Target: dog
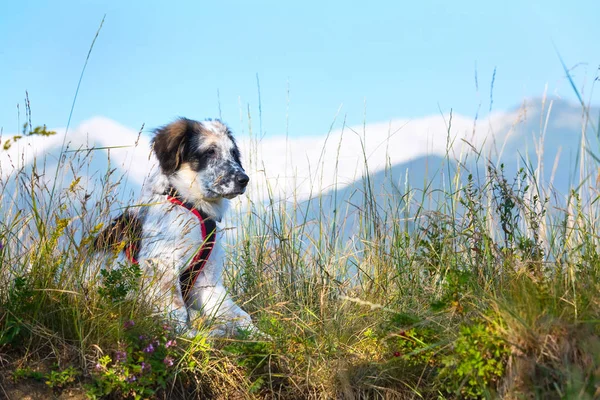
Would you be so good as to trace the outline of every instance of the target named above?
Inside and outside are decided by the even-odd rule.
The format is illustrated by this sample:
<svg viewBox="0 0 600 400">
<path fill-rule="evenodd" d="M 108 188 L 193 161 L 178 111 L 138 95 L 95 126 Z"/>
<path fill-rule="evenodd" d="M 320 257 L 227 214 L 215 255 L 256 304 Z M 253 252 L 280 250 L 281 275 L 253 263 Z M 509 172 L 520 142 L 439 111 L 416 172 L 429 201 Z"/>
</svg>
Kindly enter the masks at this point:
<svg viewBox="0 0 600 400">
<path fill-rule="evenodd" d="M 176 328 L 193 337 L 197 332 L 191 325 L 198 313 L 215 322 L 212 334 L 218 336 L 233 335 L 240 329 L 258 333 L 249 315 L 234 302 L 223 285 L 221 276 L 225 257 L 216 223 L 221 221 L 228 207 L 229 200 L 244 193 L 250 179 L 242 166 L 240 152 L 230 129 L 220 120 L 197 121 L 181 118 L 156 130 L 152 142 L 152 150 L 158 162 L 158 168 L 144 187 L 140 204 L 134 211 L 127 211 L 113 220 L 110 226 L 100 232 L 95 242 L 96 250 L 123 249 L 117 257 L 116 263 L 131 262 L 139 264 L 147 287 L 143 287 L 153 302 Z"/>
</svg>

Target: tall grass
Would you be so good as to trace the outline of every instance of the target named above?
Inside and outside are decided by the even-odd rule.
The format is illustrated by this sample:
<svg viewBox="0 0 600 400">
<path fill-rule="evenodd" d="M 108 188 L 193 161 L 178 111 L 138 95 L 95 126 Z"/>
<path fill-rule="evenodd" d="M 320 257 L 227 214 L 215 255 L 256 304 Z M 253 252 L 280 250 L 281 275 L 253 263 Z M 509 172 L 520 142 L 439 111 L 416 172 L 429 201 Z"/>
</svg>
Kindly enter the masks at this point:
<svg viewBox="0 0 600 400">
<path fill-rule="evenodd" d="M 457 164 L 449 156 L 440 169 L 440 182 L 424 182 L 423 187 L 393 186 L 384 192 L 366 175 L 350 200 L 316 196 L 310 201 L 281 202 L 269 186 L 263 187 L 267 200 L 238 209 L 235 241 L 230 241 L 226 280 L 232 292 L 270 339 L 209 339 L 202 335 L 194 339 L 176 338 L 163 325 L 136 282 L 137 272 L 125 266 L 120 270 L 100 272 L 98 256 L 88 250 L 96 234 L 110 219 L 109 210 L 124 206 L 118 202 L 119 181 L 109 173 L 86 185 L 82 176 L 90 153 L 65 153 L 60 167 L 70 171 L 69 184 L 56 191 L 50 204 L 52 182 L 44 181 L 43 165 L 13 172 L 2 184 L 0 236 L 0 356 L 6 393 L 40 378 L 57 393 L 71 386 L 92 397 L 231 398 L 597 398 L 600 388 L 600 300 L 599 205 L 595 182 L 596 165 L 587 162 L 586 149 L 582 148 L 581 181 L 561 199 L 542 184 L 541 160 L 512 176 L 479 151 L 461 153 Z M 405 177 L 387 176 L 396 182 Z M 589 124 L 582 118 L 583 132 Z M 206 333 L 211 326 L 199 325 Z"/>
</svg>

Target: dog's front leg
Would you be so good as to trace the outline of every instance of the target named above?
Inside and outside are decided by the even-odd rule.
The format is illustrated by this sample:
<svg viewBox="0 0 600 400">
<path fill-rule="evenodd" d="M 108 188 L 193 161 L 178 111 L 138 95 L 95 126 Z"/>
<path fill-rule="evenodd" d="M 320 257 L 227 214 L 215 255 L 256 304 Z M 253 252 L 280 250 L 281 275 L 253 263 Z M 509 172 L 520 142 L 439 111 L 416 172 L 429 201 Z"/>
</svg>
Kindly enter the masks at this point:
<svg viewBox="0 0 600 400">
<path fill-rule="evenodd" d="M 191 309 L 198 311 L 204 316 L 215 323 L 213 334 L 219 336 L 235 334 L 237 328 L 248 330 L 252 332 L 257 331 L 253 324 L 249 314 L 242 310 L 232 299 L 220 280 L 211 278 L 210 274 L 206 274 L 203 270 L 199 276 L 190 292 L 189 305 Z"/>
</svg>

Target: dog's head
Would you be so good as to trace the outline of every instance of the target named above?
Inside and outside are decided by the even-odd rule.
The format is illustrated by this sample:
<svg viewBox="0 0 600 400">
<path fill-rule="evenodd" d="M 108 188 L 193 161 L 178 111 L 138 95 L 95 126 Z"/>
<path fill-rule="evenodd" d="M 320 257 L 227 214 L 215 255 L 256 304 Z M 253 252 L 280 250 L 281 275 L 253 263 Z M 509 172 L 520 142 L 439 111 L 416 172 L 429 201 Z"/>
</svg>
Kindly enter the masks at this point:
<svg viewBox="0 0 600 400">
<path fill-rule="evenodd" d="M 243 194 L 250 178 L 245 173 L 240 160 L 240 152 L 229 128 L 219 120 L 195 121 L 184 118 L 180 118 L 174 122 L 156 130 L 153 140 L 153 149 L 159 162 L 162 172 L 168 177 L 171 184 L 182 196 L 192 201 L 215 201 L 222 198 L 230 199 L 238 195 Z"/>
</svg>

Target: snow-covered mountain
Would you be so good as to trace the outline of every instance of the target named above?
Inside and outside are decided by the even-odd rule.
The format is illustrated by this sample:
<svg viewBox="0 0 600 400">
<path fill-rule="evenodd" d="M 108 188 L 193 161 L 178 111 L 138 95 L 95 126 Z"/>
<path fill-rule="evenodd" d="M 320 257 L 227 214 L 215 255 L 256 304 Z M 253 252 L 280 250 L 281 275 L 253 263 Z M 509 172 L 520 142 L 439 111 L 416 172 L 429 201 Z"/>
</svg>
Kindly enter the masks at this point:
<svg viewBox="0 0 600 400">
<path fill-rule="evenodd" d="M 524 168 L 528 175 L 535 178 L 544 192 L 544 197 L 552 197 L 555 205 L 564 204 L 564 199 L 571 189 L 582 183 L 589 187 L 596 187 L 599 167 L 593 156 L 600 157 L 600 144 L 598 126 L 600 109 L 596 107 L 587 109 L 562 101 L 543 101 L 539 99 L 531 99 L 510 111 L 476 123 L 476 128 L 468 132 L 468 127 L 461 119 L 449 129 L 450 134 L 445 137 L 433 136 L 435 142 L 428 153 L 414 152 L 415 157 L 408 160 L 389 164 L 387 168 L 376 170 L 371 169 L 370 174 L 360 176 L 348 185 L 319 192 L 321 196 L 301 203 L 302 220 L 330 219 L 335 215 L 338 220 L 345 221 L 344 236 L 349 234 L 356 219 L 356 210 L 363 208 L 365 191 L 374 196 L 380 208 L 404 210 L 405 195 L 410 187 L 414 200 L 407 209 L 410 216 L 415 214 L 421 203 L 427 208 L 437 209 L 436 196 L 453 191 L 455 173 L 460 169 L 460 179 L 464 184 L 470 172 L 476 181 L 484 182 L 486 178 L 486 168 L 491 165 L 498 171 L 502 165 L 507 181 L 512 182 L 520 168 Z M 405 138 L 407 147 L 424 138 L 417 133 L 414 139 L 410 134 Z M 428 195 L 423 197 L 425 187 Z"/>
</svg>

